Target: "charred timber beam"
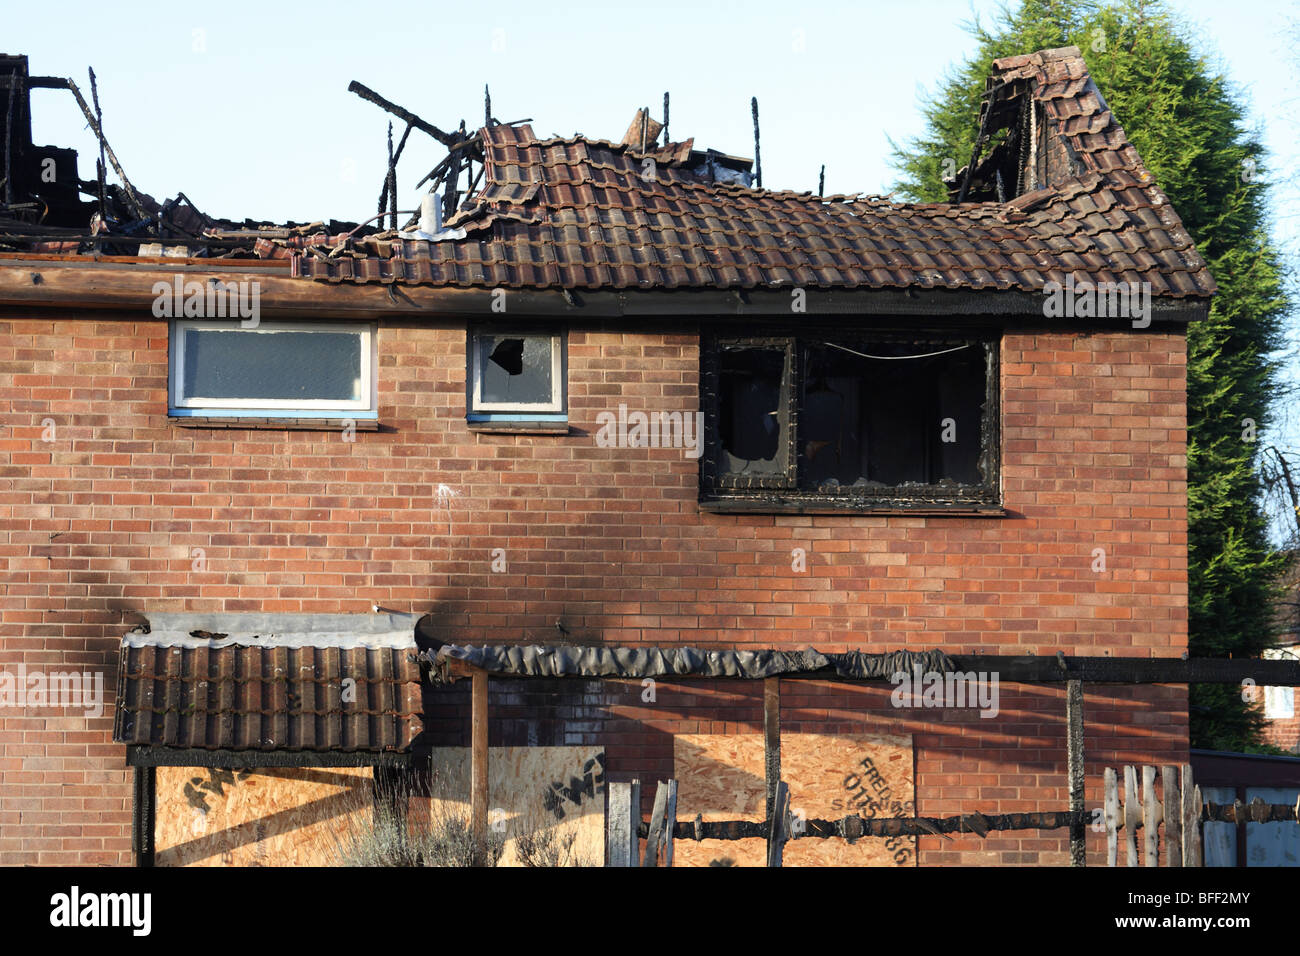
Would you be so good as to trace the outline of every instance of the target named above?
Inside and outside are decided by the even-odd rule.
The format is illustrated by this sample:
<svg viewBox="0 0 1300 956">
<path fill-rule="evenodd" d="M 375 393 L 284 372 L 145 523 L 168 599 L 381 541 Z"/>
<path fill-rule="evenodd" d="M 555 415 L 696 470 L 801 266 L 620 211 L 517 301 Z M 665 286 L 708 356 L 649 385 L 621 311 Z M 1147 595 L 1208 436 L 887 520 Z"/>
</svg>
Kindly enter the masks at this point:
<svg viewBox="0 0 1300 956">
<path fill-rule="evenodd" d="M 156 775 L 156 769 L 151 766 L 146 767 L 136 766 L 134 772 L 132 836 L 132 849 L 136 867 L 148 868 L 155 866 Z"/>
<path fill-rule="evenodd" d="M 1014 683 L 1066 683 L 1077 680 L 1087 683 L 1116 684 L 1238 684 L 1247 677 L 1259 684 L 1274 686 L 1300 686 L 1300 661 L 1276 661 L 1245 659 L 1126 659 L 1087 657 L 1066 658 L 1068 670 L 1062 670 L 1056 658 L 1036 657 L 1021 658 L 989 655 L 951 655 L 955 671 L 996 674 L 1000 681 Z M 832 668 L 780 675 L 787 680 L 813 680 L 855 682 L 868 682 L 862 678 L 842 677 Z"/>
<path fill-rule="evenodd" d="M 411 126 L 424 132 L 449 148 L 456 144 L 457 137 L 442 130 L 413 113 L 392 102 L 355 80 L 348 85 L 348 91 L 375 105 L 408 123 Z"/>
<path fill-rule="evenodd" d="M 979 156 L 986 137 L 987 127 L 992 110 L 990 102 L 987 108 L 982 109 L 978 133 L 972 149 L 971 158 L 965 169 L 965 174 L 956 200 L 957 204 L 964 203 Z"/>
<path fill-rule="evenodd" d="M 6 114 L 4 156 L 4 201 L 7 208 L 13 208 L 13 183 L 15 178 L 12 162 L 12 148 L 14 137 L 13 131 L 15 106 L 18 93 L 22 89 L 21 76 L 14 73 L 14 83 L 8 87 Z"/>
<path fill-rule="evenodd" d="M 1190 659 L 1154 658 L 1067 657 L 1063 660 L 1054 657 L 983 655 L 949 655 L 955 671 L 996 674 L 1000 681 L 1016 683 L 1067 683 L 1076 680 L 1086 683 L 1133 684 L 1159 683 L 1170 684 L 1238 684 L 1247 677 L 1259 684 L 1274 686 L 1300 686 L 1300 661 L 1282 660 L 1195 658 Z M 832 667 L 780 675 L 787 680 L 822 680 L 865 683 L 867 679 L 840 676 Z"/>
<path fill-rule="evenodd" d="M 802 832 L 790 834 L 789 839 L 818 838 L 837 838 L 855 840 L 862 837 L 921 836 L 952 833 L 985 833 L 990 831 L 1059 829 L 1069 827 L 1075 820 L 1086 823 L 1092 818 L 1089 812 L 1050 811 L 991 815 L 972 814 L 941 818 L 866 818 L 850 816 L 835 820 L 809 819 L 804 822 Z M 676 821 L 673 838 L 680 840 L 766 838 L 769 832 L 768 823 L 761 821 L 700 821 Z M 648 836 L 648 826 L 642 822 L 638 830 L 640 837 Z"/>
<path fill-rule="evenodd" d="M 1064 683 L 1074 679 L 1089 683 L 1163 683 L 1178 684 L 1201 683 L 1237 684 L 1248 677 L 1261 684 L 1281 686 L 1300 686 L 1300 661 L 1244 659 L 1194 658 L 1122 658 L 1079 656 L 1062 659 L 1037 656 L 954 655 L 952 659 L 958 671 L 996 671 L 1000 681 L 1034 683 Z"/>
<path fill-rule="evenodd" d="M 1300 686 L 1300 661 L 1243 659 L 1142 659 L 1075 657 L 1018 657 L 987 655 L 952 655 L 952 673 L 982 674 L 1010 683 L 1094 683 L 1127 684 L 1160 683 L 1168 684 L 1211 683 L 1237 684 L 1248 678 L 1259 684 L 1274 686 Z M 654 673 L 642 670 L 599 674 L 531 674 L 493 670 L 493 676 L 511 679 L 541 678 L 614 679 L 620 680 L 651 676 L 669 680 L 768 680 L 778 677 L 783 680 L 809 680 L 842 683 L 891 683 L 886 677 L 859 677 L 842 675 L 832 667 L 763 675 L 708 673 Z M 451 659 L 446 662 L 448 666 L 470 667 L 462 661 Z"/>
<path fill-rule="evenodd" d="M 1002 831 L 1063 829 L 1092 822 L 1092 811 L 1084 810 L 1010 813 L 989 815 L 974 813 L 941 818 L 867 818 L 849 816 L 836 820 L 811 819 L 805 820 L 802 832 L 790 834 L 789 839 L 817 838 L 854 840 L 866 837 L 921 836 L 954 833 L 973 833 L 983 837 L 989 832 Z M 1249 804 L 1239 801 L 1223 805 L 1210 802 L 1204 805 L 1199 818 L 1203 821 L 1242 823 L 1288 822 L 1297 820 L 1297 807 L 1289 804 L 1267 804 L 1257 799 Z M 767 838 L 770 829 L 765 821 L 679 821 L 673 826 L 674 839 L 682 840 Z M 639 837 L 648 836 L 648 825 L 643 822 L 638 827 Z"/>
<path fill-rule="evenodd" d="M 405 767 L 418 763 L 419 757 L 409 752 L 279 751 L 258 751 L 187 748 L 145 745 L 132 745 L 127 747 L 126 766 L 141 768 L 164 766 L 231 768 L 284 768 L 367 767 L 382 766 Z"/>
<path fill-rule="evenodd" d="M 1083 691 L 1082 681 L 1070 680 L 1067 684 L 1067 776 L 1070 811 L 1077 816 L 1085 811 L 1085 779 Z M 1076 867 L 1086 866 L 1086 831 L 1084 822 L 1080 820 L 1070 825 L 1070 865 Z"/>
<path fill-rule="evenodd" d="M 1268 804 L 1258 797 L 1249 803 L 1238 800 L 1231 804 L 1217 804 L 1209 801 L 1204 806 L 1200 817 L 1201 821 L 1240 823 L 1261 823 L 1300 820 L 1300 799 L 1295 806 L 1283 804 Z"/>
<path fill-rule="evenodd" d="M 141 203 L 123 168 L 104 135 L 95 114 L 85 100 L 75 82 L 69 78 L 64 81 L 66 87 L 73 95 L 102 148 L 120 179 L 129 202 L 133 210 L 140 219 L 151 219 L 152 217 Z"/>
<path fill-rule="evenodd" d="M 781 782 L 780 677 L 773 677 L 764 679 L 764 749 L 766 788 L 766 816 L 770 821 L 776 812 L 778 790 Z"/>
</svg>

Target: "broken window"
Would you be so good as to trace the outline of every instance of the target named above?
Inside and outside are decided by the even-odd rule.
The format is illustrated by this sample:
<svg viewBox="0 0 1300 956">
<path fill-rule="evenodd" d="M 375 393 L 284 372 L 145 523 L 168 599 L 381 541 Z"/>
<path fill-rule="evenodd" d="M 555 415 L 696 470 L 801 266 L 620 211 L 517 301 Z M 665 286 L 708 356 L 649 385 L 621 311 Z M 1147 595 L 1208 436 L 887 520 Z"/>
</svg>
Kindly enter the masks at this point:
<svg viewBox="0 0 1300 956">
<path fill-rule="evenodd" d="M 701 475 L 705 496 L 760 501 L 832 500 L 845 504 L 972 504 L 996 502 L 996 356 L 990 338 L 854 336 L 827 334 L 763 339 L 717 338 L 707 344 L 704 364 L 708 450 Z"/>
<path fill-rule="evenodd" d="M 176 415 L 284 417 L 365 417 L 375 412 L 374 365 L 374 330 L 369 323 L 344 322 L 325 324 L 261 322 L 248 328 L 237 321 L 205 320 L 175 320 L 171 328 L 171 414 Z"/>
<path fill-rule="evenodd" d="M 555 332 L 479 330 L 470 333 L 470 412 L 497 417 L 543 413 L 560 413 L 564 411 L 564 382 L 562 336 Z"/>
<path fill-rule="evenodd" d="M 725 346 L 720 350 L 718 358 L 718 433 L 722 460 L 721 474 L 728 483 L 738 487 L 782 487 L 787 483 L 790 471 L 789 386 L 790 347 L 786 343 Z"/>
</svg>

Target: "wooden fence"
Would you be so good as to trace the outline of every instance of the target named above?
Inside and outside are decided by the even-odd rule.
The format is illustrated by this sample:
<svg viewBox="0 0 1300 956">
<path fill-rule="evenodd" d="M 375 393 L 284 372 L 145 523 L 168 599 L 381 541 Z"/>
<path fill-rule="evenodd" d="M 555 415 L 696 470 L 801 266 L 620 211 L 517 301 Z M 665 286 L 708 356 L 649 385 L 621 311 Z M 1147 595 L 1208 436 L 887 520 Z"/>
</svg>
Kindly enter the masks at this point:
<svg viewBox="0 0 1300 956">
<path fill-rule="evenodd" d="M 1195 786 L 1191 766 L 1185 763 L 1180 769 L 1169 764 L 1160 768 L 1160 796 L 1157 800 L 1155 767 L 1124 767 L 1122 802 L 1117 771 L 1113 767 L 1104 769 L 1104 821 L 1107 843 L 1107 866 L 1118 866 L 1119 830 L 1123 830 L 1126 847 L 1126 863 L 1130 867 L 1159 865 L 1159 841 L 1163 831 L 1166 866 L 1187 866 L 1198 867 L 1203 865 L 1201 823 L 1203 804 L 1200 788 Z M 1138 839 L 1139 828 L 1142 832 L 1142 846 L 1139 852 Z M 1141 773 L 1141 793 L 1138 788 L 1139 768 Z"/>
</svg>

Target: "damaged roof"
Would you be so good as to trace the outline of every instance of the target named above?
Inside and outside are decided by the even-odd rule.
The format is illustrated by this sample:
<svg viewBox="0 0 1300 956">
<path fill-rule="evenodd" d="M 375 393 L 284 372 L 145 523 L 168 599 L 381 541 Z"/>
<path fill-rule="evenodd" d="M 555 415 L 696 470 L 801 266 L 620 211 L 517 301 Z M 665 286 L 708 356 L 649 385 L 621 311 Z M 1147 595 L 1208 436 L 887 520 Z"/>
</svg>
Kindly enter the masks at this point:
<svg viewBox="0 0 1300 956">
<path fill-rule="evenodd" d="M 446 133 L 354 82 L 364 97 L 447 145 L 449 154 L 422 182 L 445 190 L 435 205 L 447 218 L 426 232 L 424 215 L 398 231 L 393 166 L 380 201 L 391 210 L 358 225 L 342 222 L 279 225 L 213 219 L 198 211 L 183 194 L 160 205 L 142 193 L 80 180 L 81 193 L 99 192 L 98 206 L 63 197 L 17 195 L 0 218 L 0 249 L 40 253 L 196 257 L 288 260 L 292 277 L 319 282 L 424 286 L 443 289 L 588 291 L 753 290 L 938 290 L 1040 293 L 1052 282 L 1140 283 L 1169 305 L 1202 307 L 1217 287 L 1182 222 L 1106 104 L 1076 46 L 994 60 L 980 114 L 977 153 L 951 184 L 951 202 L 903 204 L 879 197 L 754 189 L 750 161 L 699 148 L 691 141 L 657 144 L 660 127 L 640 111 L 621 143 L 582 136 L 539 138 L 527 121 L 501 124 L 487 114 L 481 130 Z M 26 76 L 26 58 L 9 58 L 0 87 L 28 89 L 43 86 L 70 89 L 93 125 L 94 116 L 69 80 Z M 21 109 L 6 136 L 18 136 L 20 168 L 28 171 L 51 147 L 32 147 Z M 89 229 L 78 225 L 96 207 Z M 47 215 L 56 205 L 64 220 Z"/>
<path fill-rule="evenodd" d="M 157 614 L 149 616 L 149 631 L 127 633 L 121 645 L 114 741 L 127 744 L 184 748 L 266 751 L 406 752 L 421 729 L 423 709 L 413 619 L 403 615 Z"/>
<path fill-rule="evenodd" d="M 702 178 L 690 164 L 690 144 L 672 144 L 649 151 L 582 137 L 539 139 L 528 125 L 486 127 L 479 132 L 485 155 L 484 185 L 445 225 L 466 235 L 444 241 L 372 237 L 326 251 L 308 248 L 292 254 L 292 275 L 321 280 L 468 287 L 585 290 L 813 288 L 1014 290 L 1040 293 L 1048 282 L 1076 281 L 1149 283 L 1154 297 L 1209 297 L 1216 286 L 1183 224 L 1105 104 L 1076 47 L 995 60 L 982 116 L 987 134 L 997 122 L 1026 123 L 1019 131 L 1025 154 L 1006 199 L 908 205 L 876 198 L 759 190 Z"/>
</svg>

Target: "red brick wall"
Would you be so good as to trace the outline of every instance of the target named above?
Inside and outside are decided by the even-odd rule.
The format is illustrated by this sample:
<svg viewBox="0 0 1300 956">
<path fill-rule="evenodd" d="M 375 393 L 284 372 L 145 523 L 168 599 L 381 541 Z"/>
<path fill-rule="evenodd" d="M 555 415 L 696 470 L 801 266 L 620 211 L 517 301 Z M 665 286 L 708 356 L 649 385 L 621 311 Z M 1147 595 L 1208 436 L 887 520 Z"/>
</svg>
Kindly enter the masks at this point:
<svg viewBox="0 0 1300 956">
<path fill-rule="evenodd" d="M 1266 743 L 1296 753 L 1300 753 L 1300 709 L 1294 709 L 1292 718 L 1265 718 L 1263 726 L 1263 738 Z M 1266 713 L 1264 688 L 1260 685 L 1243 691 L 1243 694 L 1254 703 L 1262 715 Z"/>
<path fill-rule="evenodd" d="M 464 421 L 464 325 L 383 324 L 379 335 L 381 433 L 358 432 L 352 444 L 331 432 L 191 429 L 167 423 L 167 323 L 68 316 L 0 319 L 0 539 L 5 595 L 0 623 L 0 668 L 104 668 L 111 698 L 118 636 L 146 610 L 368 612 L 372 606 L 432 611 L 445 639 L 458 642 L 555 642 L 559 618 L 575 637 L 625 644 L 816 647 L 828 651 L 943 647 L 951 652 L 1177 656 L 1186 646 L 1184 341 L 1171 334 L 1009 334 L 1002 341 L 1004 518 L 712 515 L 697 508 L 697 462 L 674 449 L 599 448 L 596 415 L 602 410 L 690 411 L 698 407 L 698 338 L 694 334 L 571 330 L 569 337 L 570 436 L 472 435 Z M 915 733 L 921 813 L 1063 808 L 1063 700 L 1058 689 L 1006 686 L 1002 717 L 893 711 L 882 689 L 800 687 L 785 698 L 789 729 Z M 0 864 L 128 862 L 129 790 L 122 749 L 111 743 L 111 714 L 89 724 L 78 714 L 0 710 Z M 1187 746 L 1184 688 L 1097 688 L 1087 702 L 1090 788 L 1104 758 L 1148 763 L 1182 761 Z M 758 689 L 737 684 L 718 689 L 749 709 L 733 720 L 703 693 L 643 712 L 635 694 L 607 732 L 633 738 L 646 726 L 652 742 L 610 741 L 611 775 L 668 771 L 672 733 L 759 727 Z M 996 840 L 922 841 L 922 862 L 1061 860 L 1065 836 L 1030 839 L 1016 833 Z M 505 548 L 506 572 L 491 572 L 492 549 Z M 792 571 L 793 548 L 807 550 L 807 571 Z M 192 571 L 194 548 L 205 550 L 207 571 Z M 1094 548 L 1105 548 L 1106 571 L 1093 572 Z M 42 441 L 43 419 L 54 421 L 54 441 Z M 440 482 L 456 496 L 439 500 Z"/>
</svg>

